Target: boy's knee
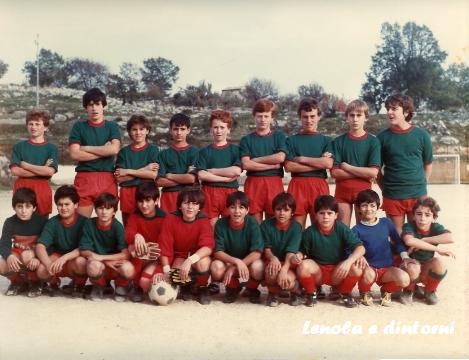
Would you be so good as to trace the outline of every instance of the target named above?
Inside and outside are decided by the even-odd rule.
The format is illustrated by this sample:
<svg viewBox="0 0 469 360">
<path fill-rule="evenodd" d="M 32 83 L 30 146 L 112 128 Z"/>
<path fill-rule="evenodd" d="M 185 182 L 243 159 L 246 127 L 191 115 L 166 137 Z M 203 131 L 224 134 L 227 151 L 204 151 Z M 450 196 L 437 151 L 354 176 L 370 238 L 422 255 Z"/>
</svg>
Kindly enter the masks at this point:
<svg viewBox="0 0 469 360">
<path fill-rule="evenodd" d="M 251 276 L 255 277 L 256 276 L 262 276 L 262 275 L 264 271 L 264 263 L 261 261 L 263 260 L 257 259 L 259 260 L 255 260 L 249 267 L 249 269 Z"/>
<path fill-rule="evenodd" d="M 374 271 L 374 270 L 369 267 L 367 267 L 363 272 L 360 282 L 367 284 L 373 283 L 375 281 L 376 275 Z"/>
<path fill-rule="evenodd" d="M 37 275 L 40 280 L 46 280 L 50 278 L 51 276 L 48 271 L 46 267 L 42 264 L 40 264 L 37 270 Z"/>
<path fill-rule="evenodd" d="M 194 269 L 198 272 L 205 272 L 209 271 L 211 263 L 211 260 L 209 256 L 201 258 L 197 263 L 196 263 L 193 265 Z"/>
<path fill-rule="evenodd" d="M 403 287 L 403 288 L 408 286 L 409 285 L 411 280 L 410 279 L 409 275 L 404 271 L 399 271 L 399 272 L 396 277 L 396 280 L 395 280 L 398 285 L 398 286 Z"/>
<path fill-rule="evenodd" d="M 120 275 L 127 279 L 129 279 L 133 278 L 135 271 L 134 267 L 133 266 L 129 261 L 126 261 L 120 266 L 119 271 Z"/>
<path fill-rule="evenodd" d="M 86 258 L 79 256 L 72 261 L 72 265 L 75 271 L 79 273 L 84 273 L 86 272 L 86 268 L 87 262 Z"/>
<path fill-rule="evenodd" d="M 214 260 L 211 264 L 210 269 L 212 277 L 218 280 L 223 276 L 226 266 L 219 260 Z"/>
<path fill-rule="evenodd" d="M 104 265 L 102 262 L 94 260 L 90 260 L 92 261 L 88 261 L 86 266 L 87 274 L 91 277 L 97 277 L 101 276 L 105 266 Z"/>
<path fill-rule="evenodd" d="M 363 272 L 359 267 L 354 264 L 350 267 L 349 274 L 347 275 L 354 276 L 360 276 L 364 273 Z"/>
<path fill-rule="evenodd" d="M 20 255 L 20 259 L 23 264 L 27 265 L 35 256 L 33 251 L 31 250 L 24 250 Z"/>
</svg>

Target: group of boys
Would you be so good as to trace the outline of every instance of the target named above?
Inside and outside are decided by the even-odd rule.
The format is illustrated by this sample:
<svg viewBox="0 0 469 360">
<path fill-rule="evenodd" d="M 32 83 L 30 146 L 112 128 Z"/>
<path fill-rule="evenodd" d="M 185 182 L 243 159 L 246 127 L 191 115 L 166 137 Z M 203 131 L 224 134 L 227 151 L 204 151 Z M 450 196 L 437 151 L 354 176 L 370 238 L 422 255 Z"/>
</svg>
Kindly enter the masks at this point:
<svg viewBox="0 0 469 360">
<path fill-rule="evenodd" d="M 190 117 L 179 112 L 170 119 L 171 146 L 161 151 L 147 140 L 152 127 L 145 115 L 135 114 L 128 120 L 127 129 L 132 143 L 122 148 L 119 128 L 116 123 L 104 119 L 105 95 L 98 89 L 90 89 L 82 98 L 89 120 L 75 123 L 69 137 L 69 156 L 77 162 L 74 186 L 62 185 L 53 196 L 59 214 L 47 220 L 52 210 L 52 192 L 48 182 L 57 169 L 57 147 L 46 142 L 44 136 L 49 124 L 49 113 L 43 110 L 34 110 L 28 113 L 26 121 L 30 138 L 14 146 L 10 169 L 16 177 L 12 204 L 16 214 L 5 221 L 0 242 L 0 273 L 11 280 L 6 295 L 14 295 L 26 290 L 31 298 L 45 291 L 52 295 L 59 293 L 60 277 L 71 277 L 71 283 L 62 286 L 62 291 L 76 297 L 86 296 L 100 300 L 108 290 L 118 298 L 141 302 L 153 283 L 171 280 L 172 269 L 177 269 L 183 300 L 195 296 L 201 304 L 210 304 L 210 294 L 218 291 L 217 282 L 223 282 L 226 288 L 224 303 L 234 302 L 243 288 L 252 303 L 260 303 L 260 284 L 268 288 L 267 305 L 278 306 L 280 293 L 289 293 L 289 304 L 313 306 L 324 294 L 320 285 L 331 285 L 330 298 L 341 298 L 347 307 L 357 306 L 351 292 L 357 283 L 363 305 L 372 305 L 371 286 L 376 282 L 382 289 L 381 305 L 391 305 L 391 294 L 402 290 L 401 301 L 410 304 L 414 292 L 421 294 L 430 305 L 437 302 L 435 290 L 447 271 L 435 254 L 454 256 L 437 245 L 452 242 L 451 233 L 435 222 L 439 209 L 435 201 L 426 196 L 426 180 L 431 173 L 432 150 L 428 133 L 410 124 L 414 106 L 409 96 L 393 95 L 386 100 L 390 127 L 376 137 L 363 130 L 369 111 L 364 101 L 356 100 L 348 104 L 345 115 L 350 131 L 333 140 L 317 132 L 322 110 L 315 99 L 304 99 L 299 103 L 300 132 L 287 138 L 282 131 L 270 129 L 276 113 L 276 105 L 268 99 L 257 100 L 252 112 L 257 130 L 241 138 L 239 147 L 227 141 L 233 122 L 230 112 L 218 110 L 212 112 L 209 121 L 213 142 L 200 150 L 186 142 L 191 129 Z M 378 219 L 379 196 L 370 189 L 375 178 L 382 187 L 387 218 Z M 335 197 L 328 195 L 327 169 L 336 180 Z M 248 173 L 243 192 L 238 191 L 238 179 L 243 169 Z M 284 169 L 293 175 L 286 193 L 283 187 Z M 124 225 L 115 219 L 119 201 Z M 349 229 L 354 208 L 357 226 Z M 312 224 L 305 229 L 308 213 Z M 420 281 L 426 288 L 415 287 Z M 90 218 L 94 209 L 96 217 Z"/>
</svg>

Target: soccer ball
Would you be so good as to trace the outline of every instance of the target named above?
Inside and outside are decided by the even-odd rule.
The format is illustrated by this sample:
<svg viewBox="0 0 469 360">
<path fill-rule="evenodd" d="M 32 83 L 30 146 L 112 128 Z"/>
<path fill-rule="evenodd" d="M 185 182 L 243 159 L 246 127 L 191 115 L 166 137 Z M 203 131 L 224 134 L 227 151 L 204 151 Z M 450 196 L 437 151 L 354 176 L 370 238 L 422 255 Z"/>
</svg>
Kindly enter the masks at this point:
<svg viewBox="0 0 469 360">
<path fill-rule="evenodd" d="M 162 281 L 152 284 L 148 294 L 150 299 L 160 305 L 168 305 L 175 301 L 177 297 L 178 293 L 178 287 L 168 283 L 169 282 Z"/>
</svg>

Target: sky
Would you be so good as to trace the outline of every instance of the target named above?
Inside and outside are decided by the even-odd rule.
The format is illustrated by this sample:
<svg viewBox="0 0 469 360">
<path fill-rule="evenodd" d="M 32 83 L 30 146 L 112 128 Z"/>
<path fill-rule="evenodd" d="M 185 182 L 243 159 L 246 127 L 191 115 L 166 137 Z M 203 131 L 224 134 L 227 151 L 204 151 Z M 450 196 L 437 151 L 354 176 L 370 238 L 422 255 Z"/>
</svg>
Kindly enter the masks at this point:
<svg viewBox="0 0 469 360">
<path fill-rule="evenodd" d="M 61 1 L 53 0 L 31 1 L 0 0 L 0 59 L 9 64 L 9 70 L 0 83 L 21 83 L 25 79 L 21 70 L 25 61 L 34 61 L 36 54 L 35 38 L 38 33 L 40 46 L 58 53 L 66 58 L 78 57 L 91 59 L 107 65 L 112 72 L 118 72 L 121 63 L 131 62 L 141 66 L 144 59 L 159 56 L 169 59 L 181 68 L 174 90 L 206 80 L 211 83 L 215 91 L 234 86 L 241 86 L 254 77 L 272 80 L 283 94 L 296 93 L 298 86 L 314 82 L 323 86 L 325 90 L 350 100 L 358 96 L 371 62 L 371 58 L 380 42 L 380 29 L 384 22 L 404 24 L 409 21 L 428 26 L 438 41 L 441 49 L 448 53 L 446 64 L 462 61 L 469 66 L 469 0 L 413 0 L 375 1 L 367 0 L 345 1 L 292 0 L 288 1 L 207 0 L 189 1 L 102 0 Z"/>
</svg>

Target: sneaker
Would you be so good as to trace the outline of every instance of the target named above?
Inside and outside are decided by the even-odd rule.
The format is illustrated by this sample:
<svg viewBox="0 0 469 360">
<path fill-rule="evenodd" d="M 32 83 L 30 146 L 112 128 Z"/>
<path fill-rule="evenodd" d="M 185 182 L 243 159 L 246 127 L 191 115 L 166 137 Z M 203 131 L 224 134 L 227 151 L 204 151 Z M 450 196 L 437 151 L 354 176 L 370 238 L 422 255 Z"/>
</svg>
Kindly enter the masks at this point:
<svg viewBox="0 0 469 360">
<path fill-rule="evenodd" d="M 43 293 L 47 294 L 51 297 L 54 297 L 60 294 L 60 288 L 58 284 L 50 284 L 46 283 L 42 285 L 43 287 Z"/>
<path fill-rule="evenodd" d="M 381 306 L 389 307 L 392 306 L 392 293 L 388 292 L 384 292 L 384 293 L 381 298 Z"/>
<path fill-rule="evenodd" d="M 93 285 L 92 288 L 90 295 L 90 299 L 94 301 L 99 301 L 104 299 L 104 287 L 99 285 Z"/>
<path fill-rule="evenodd" d="M 180 298 L 184 301 L 187 301 L 192 300 L 192 295 L 191 286 L 189 285 L 185 285 L 180 287 L 180 292 L 179 290 L 178 298 Z"/>
<path fill-rule="evenodd" d="M 282 290 L 280 291 L 278 296 L 281 298 L 289 298 L 290 296 L 290 292 L 287 290 Z"/>
<path fill-rule="evenodd" d="M 354 299 L 351 294 L 341 294 L 343 305 L 344 303 L 345 307 L 350 308 L 356 307 L 358 305 Z"/>
<path fill-rule="evenodd" d="M 114 290 L 109 280 L 109 282 L 107 282 L 103 289 L 103 295 L 110 295 L 110 296 L 114 295 L 115 291 Z"/>
<path fill-rule="evenodd" d="M 213 295 L 218 294 L 220 292 L 220 288 L 219 283 L 213 282 L 208 285 L 208 287 L 209 293 Z"/>
<path fill-rule="evenodd" d="M 62 286 L 61 289 L 63 294 L 68 295 L 72 295 L 73 291 L 75 287 L 75 284 L 72 280 L 70 283 Z"/>
<path fill-rule="evenodd" d="M 261 294 L 259 290 L 257 289 L 247 289 L 249 301 L 254 304 L 260 304 L 261 301 L 260 296 Z"/>
<path fill-rule="evenodd" d="M 93 285 L 86 285 L 84 286 L 83 287 L 81 297 L 82 297 L 86 299 L 91 299 L 91 294 L 93 289 Z M 80 297 L 78 294 L 77 292 L 77 297 Z"/>
<path fill-rule="evenodd" d="M 398 290 L 400 291 L 393 292 L 391 296 L 392 301 L 393 300 L 395 300 L 399 301 L 401 297 L 403 291 L 402 290 Z M 381 295 L 383 295 L 383 291 L 382 290 Z"/>
<path fill-rule="evenodd" d="M 267 299 L 266 301 L 266 305 L 270 307 L 277 307 L 279 304 L 278 296 L 272 293 L 268 293 Z"/>
<path fill-rule="evenodd" d="M 414 292 L 414 296 L 418 299 L 425 299 L 425 287 L 418 285 L 416 285 Z"/>
<path fill-rule="evenodd" d="M 290 293 L 290 298 L 289 305 L 294 306 L 299 306 L 301 304 L 300 297 L 299 295 L 294 293 Z"/>
<path fill-rule="evenodd" d="M 201 286 L 203 287 L 199 287 L 197 292 L 198 302 L 203 305 L 207 305 L 211 303 L 211 300 L 208 288 L 207 286 Z"/>
<path fill-rule="evenodd" d="M 16 281 L 15 282 L 11 282 L 8 288 L 5 293 L 6 296 L 15 296 L 19 294 L 21 286 L 21 283 Z"/>
<path fill-rule="evenodd" d="M 223 303 L 231 303 L 235 302 L 240 292 L 241 288 L 226 288 L 225 297 L 224 295 Z M 210 293 L 210 288 L 209 291 Z"/>
<path fill-rule="evenodd" d="M 305 294 L 304 299 L 305 297 L 305 306 L 311 307 L 315 305 L 317 302 L 317 294 L 318 293 L 314 292 L 311 294 Z"/>
<path fill-rule="evenodd" d="M 144 298 L 144 294 L 143 290 L 139 287 L 133 286 L 130 291 L 129 293 L 129 297 L 130 301 L 135 302 L 143 302 Z"/>
<path fill-rule="evenodd" d="M 373 304 L 373 299 L 371 294 L 372 293 L 368 291 L 368 292 L 363 293 L 361 297 L 361 304 L 368 306 L 372 306 Z"/>
<path fill-rule="evenodd" d="M 409 290 L 403 290 L 403 291 L 400 298 L 401 303 L 405 305 L 411 305 L 413 301 L 413 291 Z"/>
<path fill-rule="evenodd" d="M 331 287 L 331 290 L 328 297 L 329 300 L 334 301 L 341 299 L 342 299 L 342 297 L 341 295 L 335 287 Z"/>
<path fill-rule="evenodd" d="M 32 282 L 30 285 L 29 290 L 27 294 L 28 297 L 32 298 L 40 296 L 42 293 L 43 288 L 41 283 L 37 282 Z"/>
<path fill-rule="evenodd" d="M 114 295 L 115 300 L 120 302 L 125 301 L 126 298 L 128 294 L 128 288 L 126 287 L 120 286 L 116 286 L 115 290 Z"/>
<path fill-rule="evenodd" d="M 72 290 L 71 295 L 74 298 L 83 298 L 85 295 L 85 286 L 81 285 L 74 285 Z M 91 289 L 89 289 L 88 294 L 92 293 L 91 292 Z"/>
<path fill-rule="evenodd" d="M 435 305 L 438 303 L 438 299 L 436 295 L 436 292 L 425 292 L 424 294 L 425 300 L 428 305 Z"/>
<path fill-rule="evenodd" d="M 322 300 L 326 298 L 326 295 L 322 286 L 319 286 L 319 290 L 317 292 L 317 298 L 318 300 Z"/>
</svg>

